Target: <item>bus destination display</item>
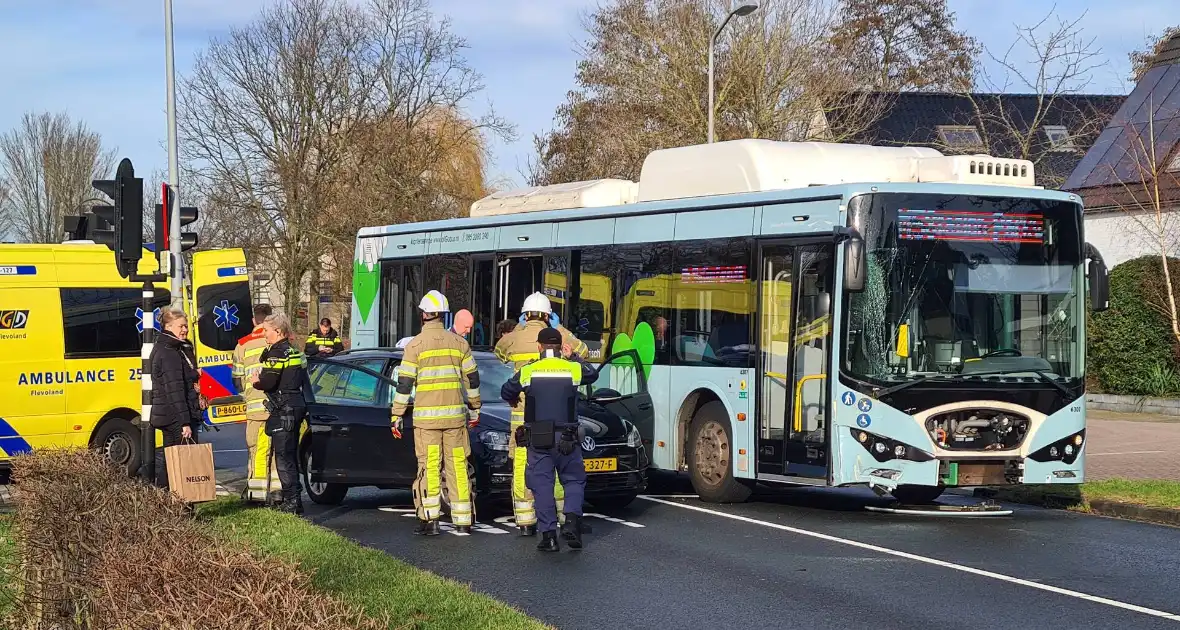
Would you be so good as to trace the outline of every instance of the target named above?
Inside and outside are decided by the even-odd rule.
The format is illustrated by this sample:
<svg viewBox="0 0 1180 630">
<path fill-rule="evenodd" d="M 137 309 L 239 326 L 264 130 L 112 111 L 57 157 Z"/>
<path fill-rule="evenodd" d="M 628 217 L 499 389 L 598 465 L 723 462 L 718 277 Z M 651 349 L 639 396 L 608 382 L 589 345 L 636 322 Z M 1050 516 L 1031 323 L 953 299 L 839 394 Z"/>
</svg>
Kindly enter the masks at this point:
<svg viewBox="0 0 1180 630">
<path fill-rule="evenodd" d="M 1044 240 L 1044 216 L 1034 214 L 947 210 L 898 209 L 898 229 L 900 238 L 906 240 L 939 240 L 1042 244 Z"/>
</svg>

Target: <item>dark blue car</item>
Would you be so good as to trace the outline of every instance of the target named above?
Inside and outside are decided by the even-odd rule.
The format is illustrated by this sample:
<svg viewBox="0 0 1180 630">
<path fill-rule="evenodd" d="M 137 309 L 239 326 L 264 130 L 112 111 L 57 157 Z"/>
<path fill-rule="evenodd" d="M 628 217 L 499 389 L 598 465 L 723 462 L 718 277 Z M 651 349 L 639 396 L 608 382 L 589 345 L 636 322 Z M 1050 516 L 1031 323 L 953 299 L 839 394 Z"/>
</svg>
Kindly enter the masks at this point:
<svg viewBox="0 0 1180 630">
<path fill-rule="evenodd" d="M 348 351 L 329 359 L 312 359 L 309 364 L 310 385 L 308 389 L 309 429 L 300 447 L 301 466 L 308 495 L 317 504 L 340 504 L 350 487 L 373 486 L 384 489 L 410 489 L 417 474 L 411 412 L 406 415 L 402 439 L 394 439 L 390 430 L 390 409 L 402 352 L 394 348 Z M 579 406 L 583 455 L 587 462 L 587 501 L 603 510 L 627 505 L 647 487 L 648 447 L 637 426 L 651 426 L 653 415 L 651 399 L 643 383 L 636 394 L 622 395 L 608 388 L 585 388 Z M 500 399 L 500 387 L 514 373 L 490 352 L 472 352 L 480 371 L 482 407 L 479 426 L 471 431 L 471 455 L 467 464 L 479 509 L 502 509 L 509 506 L 512 472 L 508 449 L 510 407 Z M 636 378 L 644 380 L 640 369 Z"/>
</svg>

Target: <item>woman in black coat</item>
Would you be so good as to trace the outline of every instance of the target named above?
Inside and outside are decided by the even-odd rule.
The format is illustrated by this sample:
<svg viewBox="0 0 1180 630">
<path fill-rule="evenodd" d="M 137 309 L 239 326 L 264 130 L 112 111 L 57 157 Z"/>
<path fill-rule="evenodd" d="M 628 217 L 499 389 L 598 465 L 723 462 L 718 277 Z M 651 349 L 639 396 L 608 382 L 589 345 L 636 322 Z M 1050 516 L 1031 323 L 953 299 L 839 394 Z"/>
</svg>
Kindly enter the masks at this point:
<svg viewBox="0 0 1180 630">
<path fill-rule="evenodd" d="M 168 309 L 161 312 L 162 333 L 157 337 L 150 360 L 152 368 L 152 406 L 150 424 L 163 433 L 163 444 L 165 448 L 190 440 L 195 443 L 204 403 L 198 393 L 198 382 L 199 374 L 192 344 L 188 340 L 188 319 L 182 310 Z M 167 468 L 162 449 L 156 455 L 156 486 L 168 488 Z"/>
</svg>

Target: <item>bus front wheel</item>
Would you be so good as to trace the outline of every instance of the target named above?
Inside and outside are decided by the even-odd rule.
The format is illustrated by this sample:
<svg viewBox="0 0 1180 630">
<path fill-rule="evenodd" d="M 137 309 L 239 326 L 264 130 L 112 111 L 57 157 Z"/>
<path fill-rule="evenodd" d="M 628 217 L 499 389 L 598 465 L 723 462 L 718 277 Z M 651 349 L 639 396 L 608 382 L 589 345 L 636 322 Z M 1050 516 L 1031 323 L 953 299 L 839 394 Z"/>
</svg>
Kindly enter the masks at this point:
<svg viewBox="0 0 1180 630">
<path fill-rule="evenodd" d="M 724 503 L 743 502 L 751 495 L 751 489 L 733 476 L 733 451 L 732 432 L 724 406 L 720 401 L 712 401 L 701 407 L 695 415 L 690 426 L 687 455 L 693 487 L 701 499 L 708 502 Z"/>
<path fill-rule="evenodd" d="M 941 485 L 934 486 L 912 485 L 900 485 L 890 492 L 899 503 L 907 505 L 917 505 L 933 503 L 944 491 L 945 487 Z"/>
</svg>

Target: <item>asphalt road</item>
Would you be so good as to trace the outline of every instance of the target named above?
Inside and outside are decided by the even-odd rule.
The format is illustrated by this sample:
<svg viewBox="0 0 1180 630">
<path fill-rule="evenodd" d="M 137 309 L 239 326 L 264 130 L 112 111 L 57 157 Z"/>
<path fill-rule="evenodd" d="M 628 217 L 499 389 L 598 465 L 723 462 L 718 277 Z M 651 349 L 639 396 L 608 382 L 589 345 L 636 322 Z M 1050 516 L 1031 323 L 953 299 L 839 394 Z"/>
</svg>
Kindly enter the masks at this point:
<svg viewBox="0 0 1180 630">
<path fill-rule="evenodd" d="M 1011 517 L 966 520 L 921 518 L 868 512 L 864 506 L 886 504 L 867 491 L 768 488 L 743 505 L 704 504 L 692 496 L 649 496 L 620 511 L 586 516 L 592 528 L 583 551 L 544 555 L 533 548 L 537 539 L 518 539 L 507 516 L 480 514 L 481 526 L 468 537 L 449 532 L 433 540 L 413 536 L 409 493 L 354 489 L 342 507 L 308 506 L 308 518 L 368 546 L 381 549 L 412 564 L 467 583 L 560 628 L 862 628 L 1180 628 L 1180 529 L 1019 506 Z M 227 469 L 243 442 L 230 429 L 201 435 L 214 443 L 218 467 Z M 687 491 L 683 478 L 661 478 L 663 492 Z M 948 497 L 947 502 L 969 501 L 966 497 Z"/>
</svg>

